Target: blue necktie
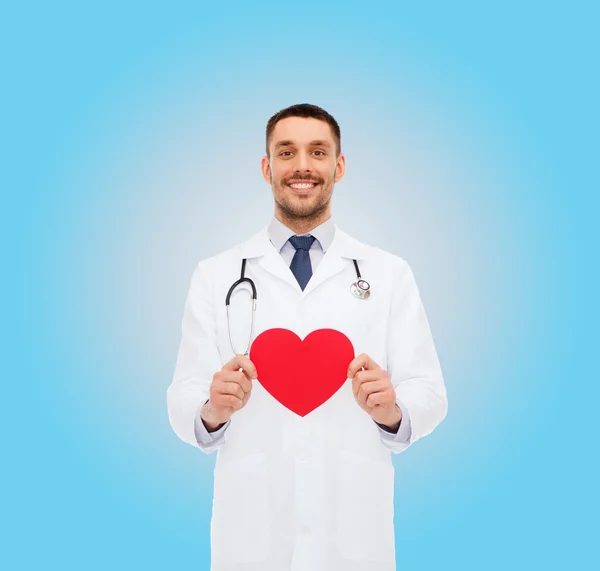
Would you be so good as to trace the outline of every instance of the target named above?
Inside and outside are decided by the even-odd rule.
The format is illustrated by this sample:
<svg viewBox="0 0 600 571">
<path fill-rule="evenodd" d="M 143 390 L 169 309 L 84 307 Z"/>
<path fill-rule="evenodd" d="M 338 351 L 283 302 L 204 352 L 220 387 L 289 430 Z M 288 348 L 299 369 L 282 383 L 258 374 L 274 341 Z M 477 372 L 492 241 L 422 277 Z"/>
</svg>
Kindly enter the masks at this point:
<svg viewBox="0 0 600 571">
<path fill-rule="evenodd" d="M 316 238 L 310 235 L 304 236 L 300 236 L 294 235 L 289 238 L 289 242 L 292 244 L 296 251 L 291 262 L 290 268 L 297 280 L 302 290 L 304 290 L 312 275 L 312 268 L 309 254 L 309 250 Z"/>
</svg>

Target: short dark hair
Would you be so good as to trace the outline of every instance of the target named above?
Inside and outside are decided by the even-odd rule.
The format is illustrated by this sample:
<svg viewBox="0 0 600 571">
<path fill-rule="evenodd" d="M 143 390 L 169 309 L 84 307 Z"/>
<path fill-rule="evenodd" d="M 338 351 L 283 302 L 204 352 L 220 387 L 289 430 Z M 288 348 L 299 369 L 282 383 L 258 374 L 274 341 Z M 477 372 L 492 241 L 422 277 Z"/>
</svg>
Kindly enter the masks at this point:
<svg viewBox="0 0 600 571">
<path fill-rule="evenodd" d="M 266 148 L 267 156 L 269 156 L 269 143 L 271 135 L 276 124 L 281 120 L 290 117 L 295 117 L 314 118 L 324 121 L 329 124 L 334 136 L 336 144 L 336 153 L 338 157 L 341 152 L 341 135 L 340 128 L 336 120 L 325 110 L 315 105 L 304 103 L 290 106 L 281 110 L 271 117 L 267 123 L 266 130 Z"/>
</svg>

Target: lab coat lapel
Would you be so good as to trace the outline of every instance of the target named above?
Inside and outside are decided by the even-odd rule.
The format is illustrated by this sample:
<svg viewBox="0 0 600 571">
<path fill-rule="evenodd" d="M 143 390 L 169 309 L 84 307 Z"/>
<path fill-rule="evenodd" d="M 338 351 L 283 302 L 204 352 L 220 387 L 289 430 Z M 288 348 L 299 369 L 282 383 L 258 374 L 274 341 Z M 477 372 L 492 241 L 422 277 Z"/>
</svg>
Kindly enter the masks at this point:
<svg viewBox="0 0 600 571">
<path fill-rule="evenodd" d="M 336 275 L 350 265 L 352 265 L 352 259 L 362 260 L 364 255 L 363 245 L 346 234 L 335 224 L 335 230 L 334 239 L 310 279 L 303 293 L 304 297 L 308 295 L 326 281 Z"/>
<path fill-rule="evenodd" d="M 266 271 L 289 284 L 304 297 L 308 295 L 320 285 L 340 272 L 353 263 L 352 259 L 360 260 L 364 259 L 365 251 L 365 246 L 341 230 L 338 226 L 334 225 L 335 231 L 333 240 L 313 274 L 303 292 L 293 273 L 280 254 L 269 240 L 267 226 L 241 245 L 241 258 L 260 257 L 259 264 Z"/>
<path fill-rule="evenodd" d="M 259 263 L 262 268 L 291 285 L 296 290 L 301 291 L 298 283 L 292 271 L 286 264 L 281 255 L 267 238 L 268 246 L 264 256 L 260 259 Z"/>
<path fill-rule="evenodd" d="M 292 272 L 285 262 L 281 255 L 269 240 L 267 227 L 265 227 L 240 246 L 240 252 L 241 258 L 260 258 L 258 262 L 261 268 L 287 283 L 295 289 L 301 291 L 296 279 Z"/>
</svg>

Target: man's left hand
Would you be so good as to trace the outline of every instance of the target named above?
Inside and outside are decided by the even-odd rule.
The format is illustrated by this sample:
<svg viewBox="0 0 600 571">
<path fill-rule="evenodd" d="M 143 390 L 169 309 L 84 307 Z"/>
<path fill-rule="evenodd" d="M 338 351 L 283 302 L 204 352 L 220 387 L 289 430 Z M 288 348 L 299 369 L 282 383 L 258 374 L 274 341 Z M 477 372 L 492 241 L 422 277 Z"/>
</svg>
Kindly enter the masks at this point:
<svg viewBox="0 0 600 571">
<path fill-rule="evenodd" d="M 396 393 L 386 371 L 380 368 L 380 366 L 367 355 L 363 353 L 352 360 L 348 368 L 347 377 L 352 379 L 352 387 L 354 396 L 359 406 L 369 414 L 375 422 L 386 426 L 393 431 L 398 430 L 402 417 L 402 413 L 396 402 Z"/>
</svg>

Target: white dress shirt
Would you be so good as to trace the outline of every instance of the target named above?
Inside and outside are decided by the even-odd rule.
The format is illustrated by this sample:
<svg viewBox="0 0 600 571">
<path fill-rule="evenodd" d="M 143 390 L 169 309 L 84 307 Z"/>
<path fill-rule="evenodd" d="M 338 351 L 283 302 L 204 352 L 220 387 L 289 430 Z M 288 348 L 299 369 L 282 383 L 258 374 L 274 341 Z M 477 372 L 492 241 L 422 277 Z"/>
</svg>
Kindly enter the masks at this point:
<svg viewBox="0 0 600 571">
<path fill-rule="evenodd" d="M 335 228 L 332 216 L 330 218 L 307 233 L 298 236 L 312 235 L 316 238 L 311 246 L 309 254 L 313 274 L 334 238 Z M 296 250 L 289 240 L 290 236 L 297 235 L 274 216 L 268 227 L 268 235 L 271 242 L 280 253 L 289 267 Z M 200 416 L 201 406 L 194 420 L 195 435 L 198 442 L 208 447 L 207 452 L 214 450 L 223 443 L 224 434 L 232 419 L 230 419 L 221 427 L 215 431 L 209 433 Z M 399 429 L 395 433 L 380 424 L 376 423 L 380 430 L 380 437 L 391 441 L 408 442 L 411 432 L 410 420 L 408 412 L 402 403 L 398 402 L 402 415 Z"/>
</svg>

